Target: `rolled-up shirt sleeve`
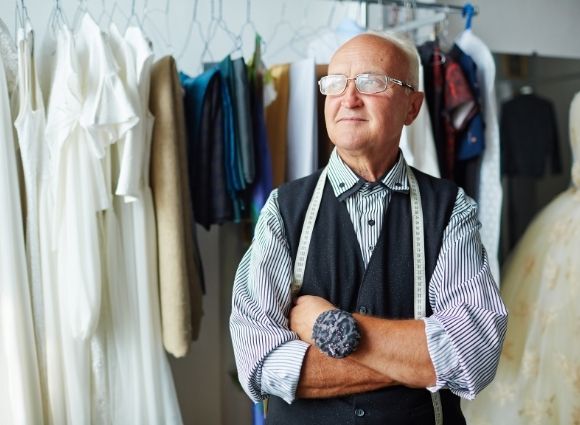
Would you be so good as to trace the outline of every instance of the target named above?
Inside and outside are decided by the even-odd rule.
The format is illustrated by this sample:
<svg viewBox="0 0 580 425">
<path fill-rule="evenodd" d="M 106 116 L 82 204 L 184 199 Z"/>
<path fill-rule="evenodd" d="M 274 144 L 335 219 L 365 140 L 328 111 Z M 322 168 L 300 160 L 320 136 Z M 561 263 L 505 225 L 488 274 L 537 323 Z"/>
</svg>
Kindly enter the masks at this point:
<svg viewBox="0 0 580 425">
<path fill-rule="evenodd" d="M 434 314 L 424 319 L 426 329 L 428 349 L 436 372 L 436 384 L 428 389 L 433 392 L 446 387 L 461 398 L 472 399 L 489 384 L 495 375 L 507 326 L 507 311 L 501 299 L 489 266 L 486 252 L 479 235 L 480 224 L 477 218 L 477 206 L 460 188 L 449 223 L 444 232 L 442 246 L 429 287 L 429 300 Z"/>
<path fill-rule="evenodd" d="M 303 360 L 309 344 L 299 340 L 298 336 L 288 328 L 288 316 L 291 305 L 290 287 L 293 274 L 291 257 L 277 200 L 277 191 L 274 189 L 263 208 L 257 223 L 252 243 L 239 265 L 234 281 L 230 329 L 239 379 L 244 390 L 252 400 L 258 401 L 270 395 L 279 396 L 289 403 L 294 400 Z"/>
</svg>

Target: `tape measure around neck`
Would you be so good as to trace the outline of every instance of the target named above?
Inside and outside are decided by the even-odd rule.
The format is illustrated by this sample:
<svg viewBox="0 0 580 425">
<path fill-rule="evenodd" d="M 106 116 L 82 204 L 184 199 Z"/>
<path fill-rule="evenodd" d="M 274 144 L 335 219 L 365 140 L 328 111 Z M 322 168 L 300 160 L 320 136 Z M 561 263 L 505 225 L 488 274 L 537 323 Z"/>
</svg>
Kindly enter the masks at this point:
<svg viewBox="0 0 580 425">
<path fill-rule="evenodd" d="M 294 278 L 291 287 L 291 294 L 293 299 L 297 296 L 302 286 L 306 261 L 308 255 L 309 247 L 313 229 L 315 223 L 323 193 L 327 174 L 327 166 L 322 171 L 319 177 L 306 213 L 301 234 L 297 253 L 294 266 Z"/>
<path fill-rule="evenodd" d="M 426 316 L 426 301 L 427 293 L 425 263 L 424 240 L 423 211 L 418 183 L 414 174 L 411 168 L 407 165 L 407 174 L 410 190 L 411 209 L 413 252 L 414 276 L 414 315 L 415 319 L 420 319 Z M 434 410 L 435 425 L 443 425 L 443 417 L 442 406 L 439 392 L 431 393 Z"/>
<path fill-rule="evenodd" d="M 423 215 L 419 187 L 415 176 L 411 168 L 407 165 L 407 174 L 410 190 L 413 249 L 414 279 L 414 319 L 420 319 L 426 316 L 426 288 L 424 238 Z M 319 177 L 306 213 L 294 267 L 294 277 L 291 289 L 293 299 L 297 296 L 302 286 L 306 262 L 312 233 L 322 198 L 327 175 L 327 167 L 325 167 Z M 435 417 L 435 425 L 443 425 L 442 407 L 439 392 L 431 393 Z"/>
</svg>

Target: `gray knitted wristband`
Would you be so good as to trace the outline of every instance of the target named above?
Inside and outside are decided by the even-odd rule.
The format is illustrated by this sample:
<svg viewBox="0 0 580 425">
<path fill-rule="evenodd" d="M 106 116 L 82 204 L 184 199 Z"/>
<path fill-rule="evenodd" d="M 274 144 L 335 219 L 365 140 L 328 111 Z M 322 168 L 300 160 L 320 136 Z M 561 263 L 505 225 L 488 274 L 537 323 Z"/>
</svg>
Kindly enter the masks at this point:
<svg viewBox="0 0 580 425">
<path fill-rule="evenodd" d="M 357 349 L 360 339 L 360 334 L 357 323 L 351 314 L 342 310 L 336 309 L 321 313 L 317 318 L 313 326 L 312 338 L 319 349 L 324 353 L 333 358 L 343 358 L 349 355 Z"/>
</svg>

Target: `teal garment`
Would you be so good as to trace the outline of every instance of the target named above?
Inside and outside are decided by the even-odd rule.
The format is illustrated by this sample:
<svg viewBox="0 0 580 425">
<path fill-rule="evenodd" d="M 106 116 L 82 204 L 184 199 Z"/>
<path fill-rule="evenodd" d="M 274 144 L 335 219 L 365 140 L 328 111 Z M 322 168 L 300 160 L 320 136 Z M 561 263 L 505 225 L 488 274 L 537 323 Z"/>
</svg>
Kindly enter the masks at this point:
<svg viewBox="0 0 580 425">
<path fill-rule="evenodd" d="M 224 116 L 221 91 L 222 80 L 218 67 L 214 67 L 194 78 L 180 72 L 180 80 L 185 92 L 184 105 L 188 135 L 188 143 L 187 147 L 188 155 L 190 185 L 195 221 L 207 229 L 213 224 L 221 224 L 235 219 L 232 203 L 228 192 L 224 166 L 225 148 L 223 140 Z"/>
<path fill-rule="evenodd" d="M 233 99 L 235 91 L 235 81 L 233 65 L 232 59 L 228 56 L 218 65 L 229 96 L 228 102 L 230 106 L 229 108 L 230 114 L 226 122 L 228 122 L 228 130 L 225 132 L 226 136 L 227 154 L 229 171 L 233 187 L 238 192 L 246 189 L 246 183 L 243 174 L 243 169 L 241 157 L 241 152 L 237 127 L 237 115 L 235 112 L 235 100 Z"/>
<path fill-rule="evenodd" d="M 239 150 L 239 144 L 236 139 L 234 106 L 232 101 L 230 80 L 229 76 L 233 74 L 233 65 L 230 57 L 228 56 L 218 64 L 222 78 L 222 101 L 224 112 L 224 149 L 225 153 L 224 158 L 224 166 L 228 193 L 232 201 L 234 212 L 234 221 L 239 222 L 245 209 L 244 203 L 241 194 L 246 189 L 246 185 L 241 164 L 241 156 Z"/>
<path fill-rule="evenodd" d="M 237 172 L 236 161 L 236 150 L 234 132 L 233 107 L 228 85 L 224 83 L 222 85 L 222 98 L 224 113 L 224 127 L 223 131 L 224 153 L 224 167 L 226 178 L 226 184 L 227 190 L 233 205 L 234 222 L 240 222 L 243 208 L 243 200 L 238 195 L 238 191 L 243 191 L 243 180 Z"/>
</svg>

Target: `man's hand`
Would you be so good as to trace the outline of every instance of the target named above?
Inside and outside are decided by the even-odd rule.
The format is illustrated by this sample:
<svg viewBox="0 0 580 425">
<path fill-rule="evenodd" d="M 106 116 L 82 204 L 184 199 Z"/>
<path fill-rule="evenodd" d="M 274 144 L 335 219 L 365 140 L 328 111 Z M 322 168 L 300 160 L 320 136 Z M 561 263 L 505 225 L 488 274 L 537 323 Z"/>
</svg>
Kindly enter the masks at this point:
<svg viewBox="0 0 580 425">
<path fill-rule="evenodd" d="M 290 329 L 298 334 L 300 339 L 313 345 L 315 344 L 311 338 L 314 323 L 320 314 L 326 311 L 337 308 L 335 306 L 323 298 L 315 296 L 305 295 L 297 298 L 295 305 L 291 310 L 289 316 L 289 321 Z"/>
</svg>

